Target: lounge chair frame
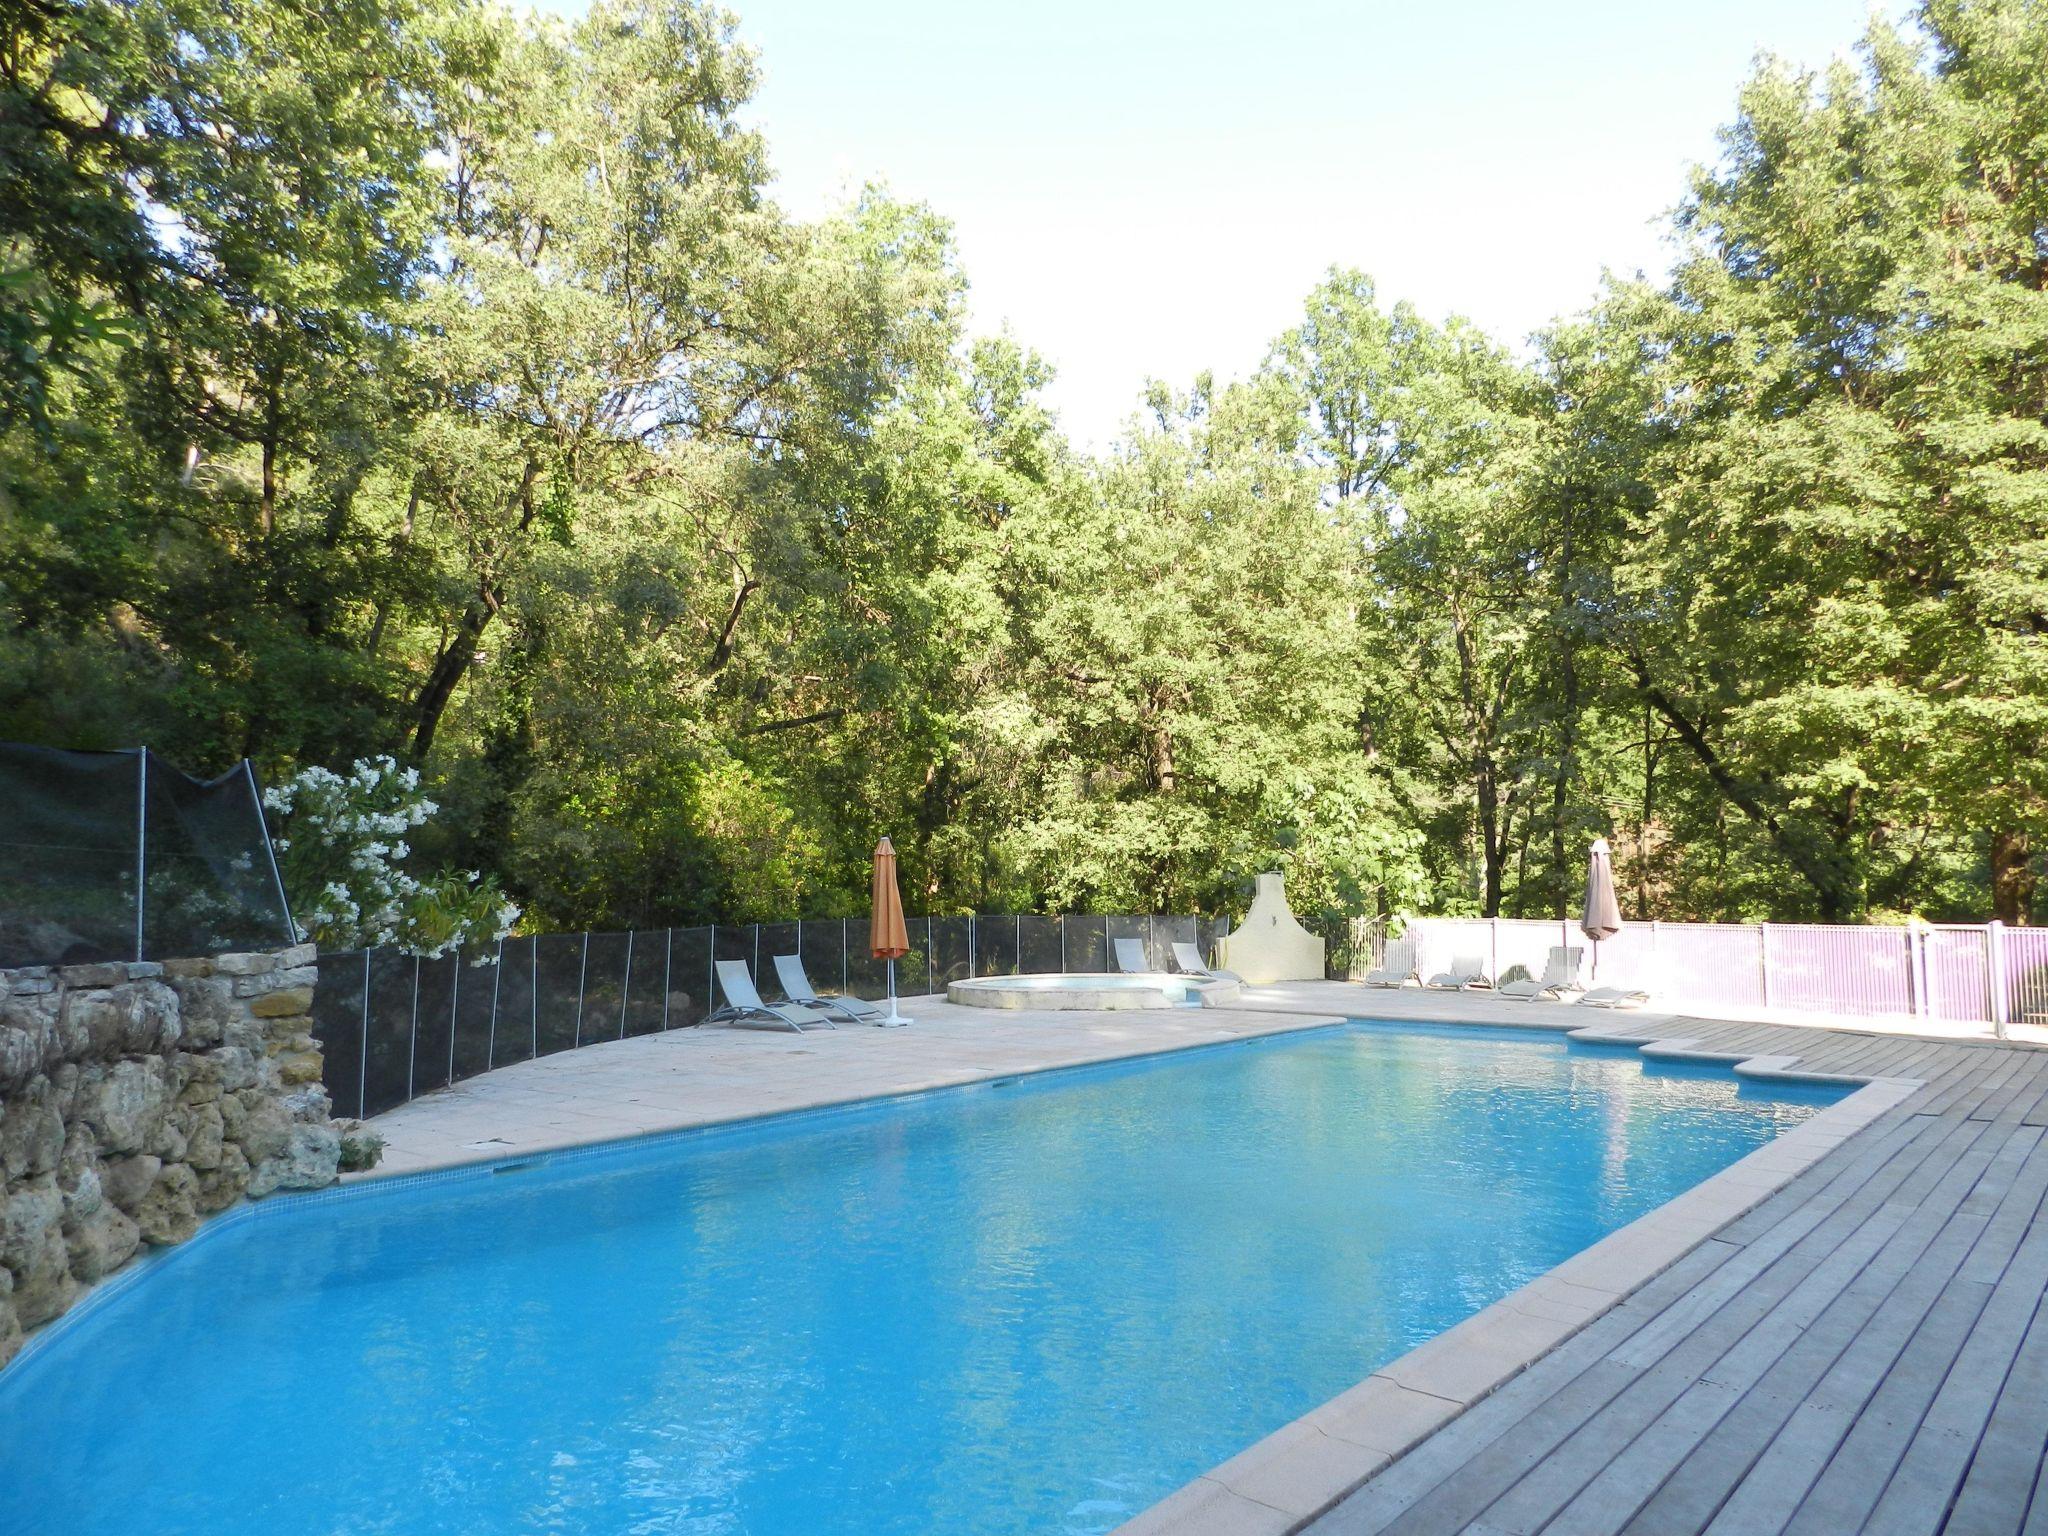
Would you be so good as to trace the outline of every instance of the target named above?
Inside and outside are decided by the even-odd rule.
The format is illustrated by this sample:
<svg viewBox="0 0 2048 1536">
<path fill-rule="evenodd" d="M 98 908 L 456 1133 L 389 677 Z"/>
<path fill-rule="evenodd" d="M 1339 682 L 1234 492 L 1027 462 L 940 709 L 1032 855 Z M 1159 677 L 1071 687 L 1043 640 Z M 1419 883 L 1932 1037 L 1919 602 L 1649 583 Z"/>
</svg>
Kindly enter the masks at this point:
<svg viewBox="0 0 2048 1536">
<path fill-rule="evenodd" d="M 785 954 L 772 957 L 778 982 L 791 1003 L 854 1023 L 881 1024 L 887 1016 L 880 1007 L 867 1001 L 842 995 L 821 995 L 810 982 L 799 955 Z"/>
<path fill-rule="evenodd" d="M 825 1013 L 794 1003 L 771 1004 L 761 999 L 745 963 L 738 961 L 717 961 L 714 967 L 719 988 L 728 1000 L 726 1005 L 707 1014 L 705 1022 L 747 1023 L 751 1021 L 770 1021 L 797 1032 L 812 1026 L 837 1027 Z"/>
</svg>

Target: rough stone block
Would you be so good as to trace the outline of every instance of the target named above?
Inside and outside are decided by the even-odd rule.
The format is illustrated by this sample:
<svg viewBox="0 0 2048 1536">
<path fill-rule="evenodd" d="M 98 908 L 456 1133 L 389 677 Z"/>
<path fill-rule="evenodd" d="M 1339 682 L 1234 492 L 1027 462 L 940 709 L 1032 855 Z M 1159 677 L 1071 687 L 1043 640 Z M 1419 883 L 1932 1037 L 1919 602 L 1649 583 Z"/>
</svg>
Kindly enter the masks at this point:
<svg viewBox="0 0 2048 1536">
<path fill-rule="evenodd" d="M 162 1169 L 161 1159 L 148 1154 L 137 1154 L 103 1163 L 100 1178 L 103 1193 L 108 1201 L 131 1215 L 138 1209 Z"/>
<path fill-rule="evenodd" d="M 233 979 L 208 975 L 178 980 L 173 983 L 181 1005 L 182 1040 L 190 1048 L 199 1049 L 221 1044 L 230 1028 L 246 1023 L 246 1011 L 232 994 Z"/>
<path fill-rule="evenodd" d="M 336 1177 L 340 1154 L 340 1136 L 334 1125 L 322 1123 L 294 1125 L 291 1129 L 287 1145 L 282 1154 L 257 1164 L 250 1175 L 248 1193 L 254 1199 L 281 1189 L 317 1189 L 332 1183 Z"/>
<path fill-rule="evenodd" d="M 309 992 L 318 982 L 317 968 L 311 965 L 281 969 L 261 975 L 232 978 L 233 996 L 243 999 L 254 998 L 286 988 L 303 988 Z"/>
<path fill-rule="evenodd" d="M 214 973 L 214 961 L 209 958 L 185 958 L 162 961 L 162 974 L 168 978 L 179 979 L 211 977 Z"/>
<path fill-rule="evenodd" d="M 198 1172 L 197 1208 L 203 1213 L 209 1214 L 226 1208 L 242 1197 L 248 1187 L 250 1164 L 240 1148 L 231 1142 L 223 1145 L 219 1167 Z"/>
<path fill-rule="evenodd" d="M 116 1270 L 132 1256 L 140 1244 L 139 1228 L 136 1222 L 111 1203 L 102 1203 L 90 1214 L 66 1221 L 64 1230 L 72 1275 L 79 1281 L 89 1284 Z"/>
<path fill-rule="evenodd" d="M 222 1103 L 226 1139 L 239 1144 L 253 1167 L 283 1155 L 289 1140 L 292 1122 L 289 1111 L 279 1101 L 251 1088 L 238 1092 L 224 1099 Z"/>
<path fill-rule="evenodd" d="M 66 1022 L 84 1032 L 86 1038 L 81 1056 L 101 1059 L 161 1052 L 177 1044 L 183 1031 L 178 996 L 162 982 L 124 982 L 115 987 L 73 994 L 67 1001 Z"/>
<path fill-rule="evenodd" d="M 313 990 L 309 985 L 275 991 L 248 1001 L 247 1008 L 253 1016 L 263 1019 L 273 1019 L 308 1015 L 312 1006 Z"/>
<path fill-rule="evenodd" d="M 89 1130 L 82 1126 L 74 1126 L 59 1167 L 58 1182 L 66 1223 L 92 1215 L 105 1205 L 97 1147 Z"/>
<path fill-rule="evenodd" d="M 135 1213 L 135 1220 L 143 1240 L 158 1246 L 184 1241 L 196 1230 L 198 1218 L 197 1200 L 198 1180 L 193 1170 L 182 1163 L 165 1164 Z"/>
<path fill-rule="evenodd" d="M 219 1084 L 226 1094 L 254 1089 L 262 1080 L 262 1059 L 258 1051 L 241 1046 L 228 1046 L 216 1051 L 211 1058 L 220 1065 Z"/>
<path fill-rule="evenodd" d="M 65 1130 L 54 1087 L 48 1080 L 39 1078 L 14 1097 L 0 1100 L 0 1172 L 9 1184 L 54 1171 L 64 1148 Z"/>
<path fill-rule="evenodd" d="M 76 989 L 112 987 L 128 980 L 126 964 L 112 963 L 65 966 L 58 971 L 58 977 L 66 986 Z"/>
<path fill-rule="evenodd" d="M 289 1087 L 320 1081 L 323 1073 L 323 1057 L 319 1051 L 288 1051 L 277 1056 L 275 1063 L 281 1082 Z"/>
<path fill-rule="evenodd" d="M 224 954 L 214 957 L 213 964 L 216 974 L 232 976 L 249 976 L 266 974 L 281 968 L 277 954 L 261 952 Z"/>
<path fill-rule="evenodd" d="M 14 1274 L 13 1308 L 22 1327 L 33 1327 L 65 1310 L 77 1290 L 70 1272 L 69 1255 L 62 1231 L 62 1201 L 53 1176 L 47 1175 L 14 1190 L 0 1209 L 0 1263 Z"/>
<path fill-rule="evenodd" d="M 11 1272 L 0 1267 L 0 1367 L 4 1367 L 22 1345 L 22 1330 L 12 1304 L 13 1282 Z"/>
<path fill-rule="evenodd" d="M 204 1171 L 217 1168 L 220 1164 L 225 1138 L 224 1117 L 218 1104 L 206 1104 L 190 1109 L 187 1132 L 185 1161 L 196 1169 Z"/>
<path fill-rule="evenodd" d="M 161 1058 L 117 1061 L 82 1078 L 74 1114 L 93 1129 L 101 1146 L 114 1154 L 146 1151 L 159 1136 L 171 1096 L 168 1090 L 166 1065 Z"/>
</svg>

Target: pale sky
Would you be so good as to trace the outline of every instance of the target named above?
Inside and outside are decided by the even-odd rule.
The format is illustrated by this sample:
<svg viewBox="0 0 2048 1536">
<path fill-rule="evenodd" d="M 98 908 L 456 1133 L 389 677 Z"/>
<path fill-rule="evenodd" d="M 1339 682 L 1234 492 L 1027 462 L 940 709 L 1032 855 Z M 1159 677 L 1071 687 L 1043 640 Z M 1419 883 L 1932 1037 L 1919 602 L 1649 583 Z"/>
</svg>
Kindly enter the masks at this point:
<svg viewBox="0 0 2048 1536">
<path fill-rule="evenodd" d="M 1850 49 L 1866 25 L 1870 0 L 1404 0 L 1261 0 L 1236 7 L 1194 0 L 1040 0 L 1018 5 L 952 0 L 728 0 L 762 59 L 757 105 L 786 209 L 813 216 L 870 179 L 953 220 L 978 333 L 1008 329 L 1058 369 L 1050 400 L 1076 442 L 1101 447 L 1117 436 L 1149 376 L 1182 386 L 1206 366 L 1225 378 L 1249 372 L 1330 265 L 1358 266 L 1375 277 L 1384 302 L 1406 297 L 1435 319 L 1459 311 L 1509 343 L 1590 300 L 1603 270 L 1663 272 L 1662 216 L 1682 195 L 1687 166 L 1717 156 L 1716 134 L 1760 51 L 1818 69 Z"/>
</svg>

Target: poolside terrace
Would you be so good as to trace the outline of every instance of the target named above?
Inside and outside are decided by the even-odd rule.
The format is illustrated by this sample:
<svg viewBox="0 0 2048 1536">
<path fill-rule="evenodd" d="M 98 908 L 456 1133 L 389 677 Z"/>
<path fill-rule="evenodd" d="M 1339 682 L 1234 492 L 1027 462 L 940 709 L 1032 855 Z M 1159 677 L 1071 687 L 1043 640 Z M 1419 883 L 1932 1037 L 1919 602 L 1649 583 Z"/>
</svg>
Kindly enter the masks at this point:
<svg viewBox="0 0 2048 1536">
<path fill-rule="evenodd" d="M 563 1053 L 474 1078 L 377 1117 L 390 1146 L 377 1177 L 1326 1024 L 1344 1017 L 1593 1029 L 1656 1054 L 1726 1058 L 1744 1071 L 1807 1071 L 1867 1080 L 1871 1086 L 1207 1474 L 1123 1528 L 1129 1533 L 1364 1533 L 2048 1531 L 2048 1491 L 2035 1495 L 2048 1435 L 2048 1318 L 2040 1307 L 2048 1281 L 2048 1051 L 2021 1044 L 1932 1038 L 1849 1024 L 1833 1027 L 1591 1010 L 1329 982 L 1250 990 L 1242 1008 L 1106 1014 L 965 1010 L 931 998 L 906 1003 L 914 1028 L 785 1034 L 728 1029 L 686 1029 Z"/>
</svg>

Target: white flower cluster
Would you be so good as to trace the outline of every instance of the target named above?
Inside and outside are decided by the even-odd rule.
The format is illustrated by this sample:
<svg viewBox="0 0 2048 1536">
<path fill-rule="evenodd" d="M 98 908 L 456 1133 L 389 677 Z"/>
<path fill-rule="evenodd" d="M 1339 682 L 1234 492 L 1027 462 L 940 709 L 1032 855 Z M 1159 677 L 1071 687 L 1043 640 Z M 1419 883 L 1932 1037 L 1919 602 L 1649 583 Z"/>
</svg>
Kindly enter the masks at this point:
<svg viewBox="0 0 2048 1536">
<path fill-rule="evenodd" d="M 442 956 L 464 945 L 509 936 L 521 912 L 476 871 L 419 878 L 399 866 L 412 852 L 405 834 L 424 825 L 440 807 L 419 792 L 419 772 L 382 755 L 357 761 L 346 775 L 313 765 L 266 791 L 265 804 L 292 832 L 273 841 L 303 926 L 328 947 L 397 946 L 426 957 Z"/>
</svg>

